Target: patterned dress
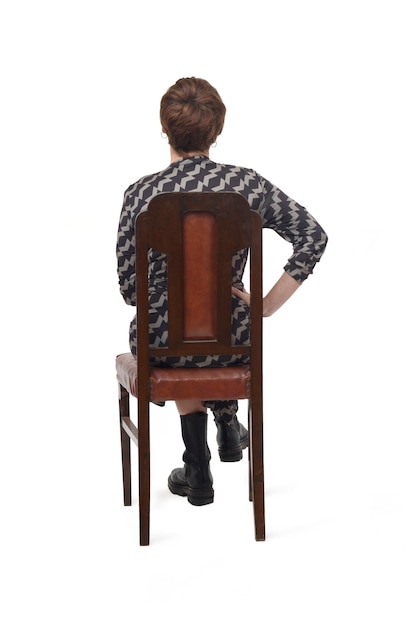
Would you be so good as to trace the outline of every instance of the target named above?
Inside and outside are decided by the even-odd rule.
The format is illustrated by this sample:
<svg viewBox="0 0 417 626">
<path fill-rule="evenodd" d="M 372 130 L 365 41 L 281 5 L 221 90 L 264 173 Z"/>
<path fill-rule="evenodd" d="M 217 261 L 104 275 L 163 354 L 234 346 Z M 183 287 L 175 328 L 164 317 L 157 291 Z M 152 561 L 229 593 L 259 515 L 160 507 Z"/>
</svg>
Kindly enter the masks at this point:
<svg viewBox="0 0 417 626">
<path fill-rule="evenodd" d="M 174 162 L 161 172 L 143 177 L 126 190 L 120 218 L 117 242 L 118 275 L 121 294 L 128 305 L 136 306 L 135 287 L 135 248 L 134 233 L 135 219 L 140 212 L 145 211 L 151 198 L 161 192 L 214 191 L 238 192 L 246 198 L 252 208 L 262 216 L 263 227 L 272 229 L 292 245 L 292 254 L 283 269 L 301 284 L 311 274 L 316 263 L 320 260 L 327 243 L 327 235 L 310 213 L 267 180 L 251 169 L 216 163 L 204 156 L 195 156 Z M 150 323 L 150 345 L 163 347 L 167 341 L 167 317 L 166 262 L 164 255 L 150 251 L 150 292 L 149 301 Z M 244 344 L 249 340 L 250 318 L 249 306 L 233 295 L 232 330 L 232 339 L 235 344 Z M 230 365 L 236 362 L 236 357 L 209 356 L 162 360 L 155 364 L 170 367 L 180 366 L 203 367 Z M 233 283 L 237 288 L 243 289 L 242 278 L 246 262 L 245 251 L 235 255 L 232 261 Z M 236 400 L 229 403 L 218 403 L 218 411 L 213 404 L 206 403 L 213 409 L 216 416 L 220 416 L 219 411 L 232 414 L 237 408 Z M 133 354 L 137 354 L 136 329 L 136 317 L 130 324 L 130 347 Z"/>
</svg>

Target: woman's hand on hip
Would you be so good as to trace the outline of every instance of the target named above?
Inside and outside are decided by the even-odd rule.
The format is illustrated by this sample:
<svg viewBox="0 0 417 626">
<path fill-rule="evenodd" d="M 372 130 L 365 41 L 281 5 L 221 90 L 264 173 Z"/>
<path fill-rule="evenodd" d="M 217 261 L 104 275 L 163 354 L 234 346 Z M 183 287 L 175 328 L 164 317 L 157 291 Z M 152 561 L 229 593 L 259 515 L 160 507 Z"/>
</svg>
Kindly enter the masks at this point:
<svg viewBox="0 0 417 626">
<path fill-rule="evenodd" d="M 250 301 L 251 297 L 249 293 L 245 290 L 241 290 L 237 288 L 232 286 L 232 293 L 238 297 L 242 300 L 249 306 L 250 306 Z"/>
<path fill-rule="evenodd" d="M 288 274 L 285 271 L 277 282 L 263 299 L 263 316 L 268 317 L 277 311 L 295 292 L 299 288 L 300 284 Z M 245 290 L 240 290 L 236 287 L 232 287 L 232 293 L 243 300 L 250 307 L 251 298 L 250 294 Z"/>
</svg>

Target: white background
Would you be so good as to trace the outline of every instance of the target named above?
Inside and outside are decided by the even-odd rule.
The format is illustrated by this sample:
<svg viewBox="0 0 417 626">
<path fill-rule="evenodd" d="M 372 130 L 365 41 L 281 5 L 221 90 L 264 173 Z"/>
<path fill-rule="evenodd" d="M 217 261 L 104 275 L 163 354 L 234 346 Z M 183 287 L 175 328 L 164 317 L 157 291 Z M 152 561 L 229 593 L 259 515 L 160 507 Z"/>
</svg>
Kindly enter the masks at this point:
<svg viewBox="0 0 417 626">
<path fill-rule="evenodd" d="M 415 625 L 417 576 L 416 505 L 415 300 L 416 164 L 415 25 L 411 1 L 331 0 L 171 2 L 14 0 L 2 2 L 0 16 L 1 76 L 1 270 L 2 274 L 1 515 L 2 624 L 32 624 L 228 623 L 245 620 L 270 625 Z M 174 406 L 152 410 L 152 485 L 151 546 L 139 549 L 137 508 L 123 508 L 114 357 L 128 348 L 127 326 L 133 313 L 119 296 L 115 262 L 115 238 L 124 189 L 141 176 L 164 168 L 169 162 L 168 146 L 159 134 L 159 100 L 176 78 L 194 75 L 208 79 L 219 91 L 228 109 L 225 128 L 210 156 L 215 160 L 253 167 L 309 209 L 328 232 L 330 245 L 314 273 L 286 306 L 265 323 L 265 445 L 267 542 L 254 542 L 251 510 L 247 498 L 247 463 L 221 464 L 217 458 L 214 424 L 209 431 L 216 496 L 211 507 L 194 507 L 167 492 L 166 475 L 181 463 L 182 443 Z M 265 290 L 276 281 L 291 250 L 275 234 L 265 233 Z"/>
</svg>

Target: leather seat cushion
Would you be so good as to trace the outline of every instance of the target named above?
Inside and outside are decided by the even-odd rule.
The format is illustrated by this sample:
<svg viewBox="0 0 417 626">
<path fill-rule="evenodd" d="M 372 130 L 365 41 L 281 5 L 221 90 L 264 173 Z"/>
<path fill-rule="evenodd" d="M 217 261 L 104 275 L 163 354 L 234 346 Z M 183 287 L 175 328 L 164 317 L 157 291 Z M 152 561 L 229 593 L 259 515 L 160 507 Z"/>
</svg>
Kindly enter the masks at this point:
<svg viewBox="0 0 417 626">
<path fill-rule="evenodd" d="M 239 399 L 249 398 L 250 392 L 250 367 L 246 365 L 217 368 L 164 368 L 150 367 L 150 400 L 157 402 L 163 401 L 187 399 L 216 400 Z M 132 395 L 138 398 L 137 362 L 131 353 L 117 355 L 116 362 L 117 381 Z"/>
</svg>

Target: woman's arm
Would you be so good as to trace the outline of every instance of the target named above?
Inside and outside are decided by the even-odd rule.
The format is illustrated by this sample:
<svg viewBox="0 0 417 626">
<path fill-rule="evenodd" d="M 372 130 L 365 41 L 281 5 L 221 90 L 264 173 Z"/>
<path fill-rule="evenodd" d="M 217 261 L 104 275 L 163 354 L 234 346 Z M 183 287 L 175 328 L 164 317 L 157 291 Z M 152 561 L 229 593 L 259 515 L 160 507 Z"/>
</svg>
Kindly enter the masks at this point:
<svg viewBox="0 0 417 626">
<path fill-rule="evenodd" d="M 136 306 L 135 275 L 135 244 L 133 211 L 131 206 L 132 202 L 129 195 L 130 188 L 125 192 L 123 205 L 120 216 L 117 237 L 116 249 L 118 278 L 120 291 L 126 303 L 133 306 Z"/>
<path fill-rule="evenodd" d="M 264 193 L 262 202 L 259 210 L 263 220 L 263 227 L 272 229 L 285 240 L 292 244 L 293 251 L 284 268 L 284 272 L 272 288 L 263 299 L 263 316 L 267 317 L 272 315 L 289 299 L 312 272 L 316 264 L 321 258 L 325 250 L 328 239 L 327 234 L 311 214 L 303 207 L 284 193 L 276 186 L 261 177 L 260 186 Z M 241 291 L 235 287 L 232 287 L 232 292 L 243 300 L 246 304 L 250 306 L 250 294 Z"/>
<path fill-rule="evenodd" d="M 266 317 L 270 316 L 278 310 L 294 293 L 301 285 L 285 271 L 268 293 L 263 299 L 263 316 Z M 250 306 L 250 294 L 242 291 L 232 286 L 232 292 L 243 300 L 246 304 Z"/>
</svg>

